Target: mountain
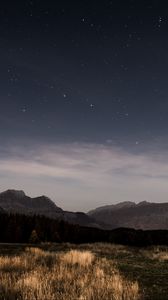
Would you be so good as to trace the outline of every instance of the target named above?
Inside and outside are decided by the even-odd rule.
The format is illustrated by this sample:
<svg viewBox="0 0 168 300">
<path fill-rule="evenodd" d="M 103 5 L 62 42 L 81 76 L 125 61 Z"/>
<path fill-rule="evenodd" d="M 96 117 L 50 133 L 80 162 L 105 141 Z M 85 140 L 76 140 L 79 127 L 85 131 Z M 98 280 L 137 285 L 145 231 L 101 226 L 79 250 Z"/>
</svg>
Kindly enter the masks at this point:
<svg viewBox="0 0 168 300">
<path fill-rule="evenodd" d="M 109 205 L 102 206 L 88 212 L 88 215 L 91 215 L 100 211 L 109 210 L 117 210 L 121 208 L 131 207 L 137 205 L 133 202 L 127 201 L 123 202 L 121 202 L 117 204 Z"/>
<path fill-rule="evenodd" d="M 107 225 L 109 229 L 123 227 L 148 230 L 161 229 L 168 229 L 168 203 L 152 203 L 144 201 L 137 204 L 133 202 L 123 202 L 115 205 L 111 205 L 103 206 L 89 212 L 88 211 L 88 216 L 92 217 L 98 222 L 103 222 Z"/>
<path fill-rule="evenodd" d="M 26 214 L 43 214 L 49 216 L 51 216 L 56 213 L 62 211 L 62 209 L 56 206 L 48 197 L 44 196 L 42 196 L 34 198 L 29 197 L 22 191 L 11 190 L 7 190 L 7 191 L 0 193 L 0 206 L 5 210 L 9 212 L 14 212 Z"/>
<path fill-rule="evenodd" d="M 44 215 L 51 218 L 67 221 L 67 222 L 81 225 L 82 226 L 101 227 L 101 224 L 96 223 L 94 219 L 93 218 L 88 216 L 87 214 L 79 212 L 68 212 L 63 210 L 55 204 L 52 200 L 45 196 L 43 196 L 32 198 L 28 196 L 23 192 L 25 191 L 11 190 L 7 190 L 7 191 L 0 193 L 0 208 L 9 213 L 16 213 L 30 215 L 36 214 L 37 215 Z"/>
<path fill-rule="evenodd" d="M 168 229 L 168 203 L 152 203 L 144 201 L 137 204 L 129 201 L 116 204 L 99 207 L 91 211 L 86 214 L 82 212 L 73 212 L 65 211 L 56 205 L 52 200 L 45 196 L 43 196 L 32 198 L 26 195 L 23 191 L 11 190 L 7 190 L 7 191 L 0 193 L 0 214 L 5 212 L 12 213 L 16 213 L 28 215 L 42 215 L 58 220 L 63 220 L 70 223 L 74 224 L 78 224 L 82 226 L 95 227 L 105 229 L 113 229 L 121 227 L 125 227 L 129 228 L 149 230 L 160 229 Z"/>
</svg>

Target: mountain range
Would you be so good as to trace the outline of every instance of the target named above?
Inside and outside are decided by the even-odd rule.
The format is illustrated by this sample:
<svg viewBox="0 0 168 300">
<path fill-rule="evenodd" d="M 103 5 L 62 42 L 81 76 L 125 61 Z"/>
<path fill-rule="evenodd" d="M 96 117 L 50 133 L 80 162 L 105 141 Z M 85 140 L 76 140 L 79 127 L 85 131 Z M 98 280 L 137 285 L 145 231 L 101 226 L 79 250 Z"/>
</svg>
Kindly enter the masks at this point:
<svg viewBox="0 0 168 300">
<path fill-rule="evenodd" d="M 133 202 L 124 202 L 116 204 L 99 207 L 87 213 L 79 212 L 73 212 L 65 211 L 61 208 L 56 205 L 52 200 L 45 196 L 35 197 L 37 198 L 32 198 L 26 195 L 23 191 L 11 190 L 7 190 L 7 191 L 0 193 L 0 213 L 15 213 L 33 215 L 44 215 L 48 217 L 69 222 L 69 223 L 78 224 L 82 226 L 95 227 L 105 229 L 112 229 L 122 227 L 140 229 L 148 230 L 159 229 L 168 229 L 168 203 L 152 203 L 145 201 L 141 202 L 137 204 Z"/>
<path fill-rule="evenodd" d="M 80 212 L 73 212 L 65 211 L 56 205 L 52 200 L 45 196 L 43 196 L 32 198 L 26 195 L 23 191 L 11 190 L 7 190 L 7 191 L 0 193 L 0 212 L 16 213 L 30 215 L 43 215 L 52 218 L 69 222 L 69 223 L 78 224 L 82 226 L 98 227 L 102 228 L 101 224 L 97 224 L 93 218 L 84 213 Z"/>
<path fill-rule="evenodd" d="M 103 206 L 89 212 L 88 215 L 93 218 L 98 222 L 103 221 L 111 229 L 122 227 L 138 229 L 150 230 L 161 229 L 168 229 L 168 203 L 152 203 L 144 201 L 137 204 L 133 202 L 123 202 L 115 205 L 111 205 Z"/>
</svg>

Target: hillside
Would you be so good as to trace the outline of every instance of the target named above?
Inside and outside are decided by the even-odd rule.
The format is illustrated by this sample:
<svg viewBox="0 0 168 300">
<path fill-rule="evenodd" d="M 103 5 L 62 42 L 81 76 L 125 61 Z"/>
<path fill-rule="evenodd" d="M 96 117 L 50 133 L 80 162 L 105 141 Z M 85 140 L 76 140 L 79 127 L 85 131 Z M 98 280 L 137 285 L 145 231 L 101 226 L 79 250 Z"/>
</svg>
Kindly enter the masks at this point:
<svg viewBox="0 0 168 300">
<path fill-rule="evenodd" d="M 168 229 L 168 203 L 151 203 L 144 201 L 137 204 L 133 202 L 125 202 L 114 205 L 103 206 L 89 212 L 88 213 L 89 216 L 94 218 L 95 220 L 100 222 L 102 221 L 108 224 L 109 229 L 117 228 L 120 227 L 124 227 L 147 230 L 148 229 Z"/>
<path fill-rule="evenodd" d="M 7 190 L 7 191 L 0 193 L 0 208 L 9 213 L 16 213 L 30 215 L 44 215 L 44 216 L 60 220 L 62 220 L 66 221 L 70 223 L 82 225 L 84 226 L 101 227 L 101 225 L 95 222 L 93 218 L 88 216 L 87 214 L 78 212 L 69 212 L 65 211 L 56 205 L 52 200 L 45 196 L 43 196 L 32 198 L 26 195 L 23 191 L 11 190 Z"/>
<path fill-rule="evenodd" d="M 168 203 L 152 203 L 144 201 L 137 204 L 129 201 L 116 204 L 99 207 L 91 211 L 86 214 L 82 212 L 75 212 L 65 211 L 61 208 L 56 205 L 52 200 L 45 196 L 41 196 L 33 198 L 26 195 L 23 191 L 11 190 L 7 190 L 7 191 L 0 193 L 0 213 L 5 211 L 9 213 L 16 213 L 30 215 L 41 215 L 58 220 L 62 220 L 73 224 L 77 224 L 84 226 L 95 227 L 105 229 L 113 229 L 121 227 L 149 230 L 162 229 L 168 229 Z"/>
</svg>

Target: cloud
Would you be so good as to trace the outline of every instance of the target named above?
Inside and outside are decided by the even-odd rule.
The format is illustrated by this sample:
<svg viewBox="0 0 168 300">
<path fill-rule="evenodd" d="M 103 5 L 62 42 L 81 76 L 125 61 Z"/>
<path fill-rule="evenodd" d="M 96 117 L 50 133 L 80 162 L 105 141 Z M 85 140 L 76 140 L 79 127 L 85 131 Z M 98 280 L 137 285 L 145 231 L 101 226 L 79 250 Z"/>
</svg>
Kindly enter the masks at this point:
<svg viewBox="0 0 168 300">
<path fill-rule="evenodd" d="M 158 200 L 165 200 L 168 189 L 167 185 L 168 173 L 168 158 L 166 152 L 161 156 L 160 153 L 130 153 L 120 148 L 110 145 L 71 143 L 72 144 L 42 145 L 36 145 L 8 147 L 5 152 L 5 147 L 0 149 L 0 177 L 3 178 L 2 183 L 2 188 L 14 183 L 14 187 L 26 187 L 29 193 L 35 192 L 40 194 L 44 191 L 52 197 L 56 195 L 62 199 L 64 205 L 69 201 L 68 207 L 70 208 L 70 201 L 73 207 L 83 207 L 88 206 L 93 207 L 100 204 L 129 200 L 145 200 L 156 200 L 156 194 L 163 192 Z"/>
</svg>

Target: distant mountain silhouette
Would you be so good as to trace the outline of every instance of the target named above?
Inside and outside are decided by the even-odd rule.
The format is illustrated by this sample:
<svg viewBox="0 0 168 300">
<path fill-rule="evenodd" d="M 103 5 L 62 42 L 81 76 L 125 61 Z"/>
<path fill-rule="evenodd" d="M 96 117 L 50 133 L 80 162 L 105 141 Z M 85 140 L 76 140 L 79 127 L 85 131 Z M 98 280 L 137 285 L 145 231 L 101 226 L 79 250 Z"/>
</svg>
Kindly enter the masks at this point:
<svg viewBox="0 0 168 300">
<path fill-rule="evenodd" d="M 137 204 L 129 201 L 116 204 L 99 207 L 91 211 L 86 214 L 82 212 L 73 212 L 65 211 L 56 205 L 52 200 L 45 196 L 43 196 L 32 198 L 26 195 L 23 191 L 11 190 L 7 190 L 7 191 L 0 193 L 0 213 L 6 212 L 11 213 L 16 213 L 28 215 L 41 215 L 58 220 L 62 220 L 74 224 L 78 224 L 82 226 L 93 227 L 104 229 L 113 229 L 122 227 L 129 228 L 149 230 L 162 229 L 168 229 L 168 203 L 151 203 L 144 201 Z"/>
<path fill-rule="evenodd" d="M 107 224 L 108 228 L 111 229 L 123 227 L 148 230 L 161 229 L 168 229 L 168 203 L 152 203 L 144 201 L 137 204 L 133 202 L 124 202 L 114 205 L 110 205 L 99 207 L 87 213 L 89 216 L 94 218 L 98 222 L 102 221 Z"/>
<path fill-rule="evenodd" d="M 137 205 L 133 202 L 129 201 L 124 201 L 126 202 L 121 202 L 117 204 L 108 205 L 102 206 L 88 212 L 88 215 L 90 215 L 94 213 L 96 213 L 100 211 L 109 210 L 117 210 L 121 208 L 125 208 L 124 207 L 126 208 L 131 207 Z"/>
<path fill-rule="evenodd" d="M 42 214 L 46 215 L 51 216 L 55 213 L 63 211 L 62 210 L 62 209 L 56 206 L 48 197 L 44 196 L 42 196 L 34 198 L 29 197 L 22 191 L 11 190 L 7 190 L 7 191 L 0 193 L 0 205 L 1 207 L 9 212 L 14 212 L 27 214 L 31 213 L 36 214 Z"/>
<path fill-rule="evenodd" d="M 32 198 L 28 196 L 23 192 L 25 191 L 11 190 L 7 190 L 7 191 L 0 193 L 0 213 L 2 207 L 2 211 L 5 211 L 9 213 L 16 213 L 28 215 L 43 215 L 52 218 L 66 221 L 70 223 L 78 224 L 84 226 L 98 227 L 102 227 L 101 224 L 95 222 L 95 221 L 91 216 L 90 218 L 87 214 L 80 212 L 68 212 L 63 210 L 55 204 L 52 200 L 45 196 L 35 197 L 37 198 Z"/>
</svg>

